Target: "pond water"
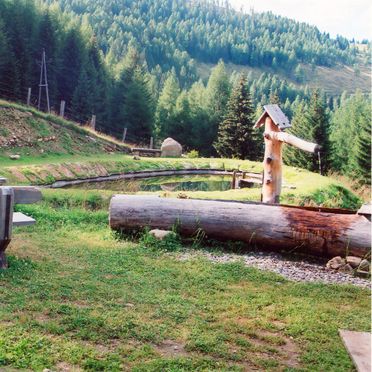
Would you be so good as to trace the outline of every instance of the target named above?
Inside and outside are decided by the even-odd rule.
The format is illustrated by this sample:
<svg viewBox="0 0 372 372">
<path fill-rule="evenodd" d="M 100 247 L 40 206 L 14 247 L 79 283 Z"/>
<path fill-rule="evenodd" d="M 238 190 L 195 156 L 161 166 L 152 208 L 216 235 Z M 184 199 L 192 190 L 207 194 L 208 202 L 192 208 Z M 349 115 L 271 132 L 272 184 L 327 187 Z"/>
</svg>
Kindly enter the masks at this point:
<svg viewBox="0 0 372 372">
<path fill-rule="evenodd" d="M 91 190 L 107 190 L 121 192 L 137 192 L 144 191 L 148 192 L 165 191 L 225 191 L 231 189 L 232 176 L 201 175 L 183 175 L 181 176 L 169 176 L 134 179 L 125 179 L 108 181 L 92 182 L 85 182 L 77 185 L 65 186 L 64 188 L 84 189 Z"/>
</svg>

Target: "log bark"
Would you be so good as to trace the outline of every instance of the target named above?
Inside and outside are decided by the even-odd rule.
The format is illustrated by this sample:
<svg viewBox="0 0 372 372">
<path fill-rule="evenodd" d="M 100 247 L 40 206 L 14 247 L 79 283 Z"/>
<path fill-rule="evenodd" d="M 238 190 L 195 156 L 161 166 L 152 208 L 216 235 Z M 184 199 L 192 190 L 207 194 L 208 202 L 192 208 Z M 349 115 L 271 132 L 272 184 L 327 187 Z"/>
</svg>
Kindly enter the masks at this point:
<svg viewBox="0 0 372 372">
<path fill-rule="evenodd" d="M 182 235 L 191 236 L 201 229 L 205 232 L 209 238 L 224 240 L 236 240 L 266 248 L 278 250 L 296 250 L 310 254 L 331 257 L 339 255 L 343 256 L 347 254 L 363 257 L 370 251 L 371 241 L 371 224 L 364 216 L 310 211 L 299 208 L 292 208 L 274 205 L 200 200 L 162 198 L 151 196 L 116 195 L 112 199 L 110 205 L 110 226 L 114 229 L 139 229 L 147 226 L 153 229 L 170 229 L 176 225 Z"/>
<path fill-rule="evenodd" d="M 320 146 L 314 143 L 308 142 L 288 133 L 282 132 L 266 132 L 267 137 L 272 140 L 276 140 L 293 146 L 304 151 L 312 153 L 318 153 L 320 150 Z"/>
<path fill-rule="evenodd" d="M 274 138 L 270 137 L 269 133 L 275 133 L 280 131 L 278 127 L 274 123 L 270 117 L 265 118 L 265 151 L 263 167 L 264 168 L 264 172 L 261 201 L 265 203 L 271 203 L 269 204 L 279 203 L 279 199 L 281 191 L 282 181 L 282 142 Z"/>
<path fill-rule="evenodd" d="M 262 202 L 272 204 L 279 203 L 282 184 L 282 144 L 285 143 L 305 151 L 312 153 L 318 153 L 320 150 L 320 146 L 314 143 L 308 142 L 290 134 L 282 132 L 274 122 L 269 115 L 265 120 L 265 131 L 264 135 L 265 141 L 265 151 L 263 167 L 264 169 L 263 183 L 261 199 Z"/>
</svg>

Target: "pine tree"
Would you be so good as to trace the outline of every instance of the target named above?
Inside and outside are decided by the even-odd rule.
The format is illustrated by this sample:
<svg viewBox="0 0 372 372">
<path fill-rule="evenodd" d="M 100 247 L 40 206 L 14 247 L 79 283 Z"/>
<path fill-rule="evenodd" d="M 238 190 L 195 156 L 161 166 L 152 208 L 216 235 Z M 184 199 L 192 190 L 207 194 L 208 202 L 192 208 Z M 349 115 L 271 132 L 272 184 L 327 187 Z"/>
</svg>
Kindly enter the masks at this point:
<svg viewBox="0 0 372 372">
<path fill-rule="evenodd" d="M 221 123 L 219 127 L 217 140 L 214 146 L 218 154 L 223 157 L 244 159 L 257 160 L 259 155 L 259 146 L 257 136 L 254 132 L 254 109 L 252 105 L 246 78 L 242 76 L 234 88 L 228 103 L 228 107 L 226 117 Z"/>
<path fill-rule="evenodd" d="M 345 175 L 351 176 L 355 176 L 355 171 L 357 167 L 355 159 L 357 155 L 358 146 L 357 145 L 357 138 L 363 127 L 365 122 L 371 122 L 371 112 L 369 99 L 365 98 L 361 92 L 357 91 L 354 95 L 348 98 L 344 97 L 339 107 L 336 108 L 332 116 L 330 133 L 331 149 L 331 154 L 332 168 Z"/>
<path fill-rule="evenodd" d="M 164 86 L 160 95 L 155 116 L 155 122 L 157 135 L 162 138 L 169 136 L 175 123 L 176 111 L 176 105 L 177 99 L 180 93 L 180 88 L 178 80 L 174 71 L 169 75 L 164 84 Z"/>
<path fill-rule="evenodd" d="M 204 133 L 206 146 L 210 148 L 217 137 L 218 127 L 225 115 L 227 110 L 227 105 L 230 95 L 231 88 L 228 76 L 226 71 L 224 61 L 219 61 L 218 65 L 213 69 L 207 84 L 206 93 L 208 101 L 207 102 L 207 108 L 209 112 L 209 130 Z"/>
<path fill-rule="evenodd" d="M 322 172 L 327 172 L 330 166 L 330 154 L 329 131 L 329 116 L 326 109 L 324 96 L 322 96 L 319 90 L 315 90 L 312 95 L 310 102 L 309 109 L 306 118 L 310 132 L 308 139 L 311 140 L 321 146 L 321 164 Z M 311 168 L 312 171 L 317 171 L 319 168 L 318 158 L 312 154 Z"/>
<path fill-rule="evenodd" d="M 297 105 L 292 122 L 292 127 L 289 132 L 298 137 L 308 141 L 316 143 L 321 146 L 321 160 L 322 172 L 326 172 L 329 168 L 330 147 L 329 142 L 329 122 L 328 115 L 326 111 L 323 98 L 318 90 L 315 90 L 312 95 L 309 106 L 307 108 L 304 103 Z M 319 171 L 319 164 L 318 157 L 314 155 L 289 146 L 285 146 L 284 155 L 284 160 L 286 164 L 301 167 L 313 171 Z"/>
<path fill-rule="evenodd" d="M 129 84 L 127 93 L 126 94 L 126 126 L 133 134 L 137 139 L 148 140 L 151 136 L 153 131 L 154 113 L 153 115 L 154 109 L 153 100 L 150 91 L 148 76 L 142 68 L 138 66 L 134 71 L 131 83 Z"/>
<path fill-rule="evenodd" d="M 90 81 L 86 72 L 85 69 L 82 69 L 76 88 L 73 95 L 72 102 L 72 107 L 74 118 L 77 122 L 77 120 L 84 124 L 88 122 L 93 112 L 92 95 L 91 96 L 92 91 Z"/>
<path fill-rule="evenodd" d="M 357 148 L 355 160 L 356 168 L 356 173 L 357 177 L 363 185 L 364 184 L 371 185 L 371 130 L 371 121 L 366 121 L 366 120 L 361 123 L 362 124 L 360 128 L 358 128 L 357 143 L 356 141 Z"/>
<path fill-rule="evenodd" d="M 68 108 L 70 106 L 77 84 L 81 76 L 83 66 L 85 62 L 85 50 L 83 46 L 83 41 L 81 36 L 77 29 L 73 28 L 68 31 L 63 43 L 63 45 L 59 53 L 60 67 L 60 71 L 58 75 L 59 100 L 65 100 Z"/>
<path fill-rule="evenodd" d="M 121 135 L 124 127 L 128 128 L 128 132 L 137 140 L 148 140 L 152 133 L 153 129 L 153 99 L 150 92 L 149 79 L 147 70 L 143 63 L 139 52 L 133 45 L 129 45 L 127 54 L 121 63 L 119 77 L 115 84 L 111 99 L 111 125 L 115 124 L 115 131 L 116 135 Z"/>
</svg>

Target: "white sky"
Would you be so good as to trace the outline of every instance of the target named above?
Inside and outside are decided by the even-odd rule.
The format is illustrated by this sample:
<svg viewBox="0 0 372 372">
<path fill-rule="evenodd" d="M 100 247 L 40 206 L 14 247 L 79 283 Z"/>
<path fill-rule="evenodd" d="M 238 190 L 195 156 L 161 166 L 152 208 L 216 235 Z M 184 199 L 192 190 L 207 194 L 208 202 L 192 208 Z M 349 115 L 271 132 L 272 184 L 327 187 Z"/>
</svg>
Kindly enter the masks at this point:
<svg viewBox="0 0 372 372">
<path fill-rule="evenodd" d="M 235 8 L 240 9 L 243 5 L 244 11 L 249 11 L 251 7 L 257 12 L 271 11 L 275 14 L 280 15 L 317 26 L 321 32 L 329 32 L 332 38 L 338 34 L 350 39 L 354 38 L 360 41 L 365 38 L 372 40 L 372 0 L 271 0 L 230 0 L 230 2 Z"/>
</svg>

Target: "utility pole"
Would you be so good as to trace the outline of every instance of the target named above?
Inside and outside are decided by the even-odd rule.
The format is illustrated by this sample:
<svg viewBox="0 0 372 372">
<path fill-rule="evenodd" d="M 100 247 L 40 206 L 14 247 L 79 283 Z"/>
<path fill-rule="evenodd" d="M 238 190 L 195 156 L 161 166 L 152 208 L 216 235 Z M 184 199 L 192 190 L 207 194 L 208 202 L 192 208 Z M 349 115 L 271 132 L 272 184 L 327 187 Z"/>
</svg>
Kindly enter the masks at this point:
<svg viewBox="0 0 372 372">
<path fill-rule="evenodd" d="M 47 112 L 50 113 L 49 91 L 48 86 L 47 71 L 46 62 L 46 58 L 45 49 L 43 49 L 40 75 L 39 92 L 38 107 L 39 111 L 41 107 L 41 98 L 42 88 L 45 87 L 47 103 Z"/>
</svg>

